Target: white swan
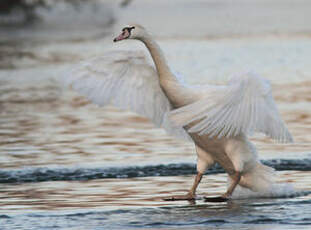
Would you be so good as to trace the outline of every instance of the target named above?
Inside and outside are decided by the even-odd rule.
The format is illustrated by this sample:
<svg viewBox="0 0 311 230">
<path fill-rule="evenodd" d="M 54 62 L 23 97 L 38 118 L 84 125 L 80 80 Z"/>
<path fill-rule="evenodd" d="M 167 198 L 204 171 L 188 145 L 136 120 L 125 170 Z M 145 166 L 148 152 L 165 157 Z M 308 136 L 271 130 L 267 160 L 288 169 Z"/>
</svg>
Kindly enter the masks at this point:
<svg viewBox="0 0 311 230">
<path fill-rule="evenodd" d="M 134 39 L 142 41 L 149 51 L 155 64 L 156 70 L 147 63 L 143 55 L 136 52 L 115 51 L 84 64 L 75 69 L 70 76 L 66 77 L 66 83 L 86 96 L 92 101 L 100 105 L 112 104 L 124 109 L 129 109 L 149 118 L 157 125 L 163 127 L 170 133 L 188 138 L 195 143 L 197 154 L 197 174 L 192 187 L 187 195 L 172 197 L 176 199 L 194 199 L 197 187 L 206 169 L 215 163 L 219 163 L 229 175 L 230 182 L 227 190 L 222 197 L 226 199 L 230 197 L 237 185 L 258 192 L 266 192 L 272 187 L 273 169 L 263 165 L 259 162 L 254 145 L 248 141 L 247 136 L 255 132 L 261 132 L 276 140 L 283 142 L 292 142 L 293 139 L 281 119 L 271 94 L 271 89 L 268 81 L 252 73 L 246 73 L 231 79 L 228 85 L 220 86 L 209 85 L 198 87 L 189 87 L 181 83 L 171 71 L 159 47 L 148 32 L 141 25 L 132 25 L 123 28 L 121 34 L 113 40 L 116 42 L 127 39 Z"/>
</svg>

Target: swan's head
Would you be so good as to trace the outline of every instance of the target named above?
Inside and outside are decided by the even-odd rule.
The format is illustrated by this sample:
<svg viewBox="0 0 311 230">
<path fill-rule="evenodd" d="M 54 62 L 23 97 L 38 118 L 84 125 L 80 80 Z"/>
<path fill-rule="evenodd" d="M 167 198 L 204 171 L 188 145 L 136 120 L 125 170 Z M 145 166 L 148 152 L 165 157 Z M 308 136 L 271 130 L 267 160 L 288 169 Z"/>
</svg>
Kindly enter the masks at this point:
<svg viewBox="0 0 311 230">
<path fill-rule="evenodd" d="M 145 29 L 142 26 L 138 25 L 129 25 L 125 27 L 122 30 L 121 34 L 115 38 L 114 39 L 113 41 L 115 42 L 127 39 L 139 39 L 143 37 L 145 33 Z"/>
</svg>

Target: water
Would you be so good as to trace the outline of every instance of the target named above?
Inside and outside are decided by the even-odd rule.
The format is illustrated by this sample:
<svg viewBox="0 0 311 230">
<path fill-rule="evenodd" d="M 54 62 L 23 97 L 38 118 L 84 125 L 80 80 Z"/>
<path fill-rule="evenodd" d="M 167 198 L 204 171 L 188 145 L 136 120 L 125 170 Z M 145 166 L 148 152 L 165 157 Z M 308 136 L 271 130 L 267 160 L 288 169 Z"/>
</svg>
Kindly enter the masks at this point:
<svg viewBox="0 0 311 230">
<path fill-rule="evenodd" d="M 76 10 L 57 7 L 51 11 L 43 10 L 39 12 L 44 21 L 34 26 L 24 27 L 19 26 L 1 29 L 0 88 L 0 229 L 207 229 L 309 229 L 311 224 L 311 185 L 310 181 L 311 155 L 311 113 L 310 104 L 311 50 L 310 29 L 305 22 L 311 15 L 304 13 L 310 9 L 309 1 L 297 1 L 294 5 L 287 1 L 266 1 L 262 3 L 255 1 L 251 4 L 241 1 L 235 7 L 228 1 L 201 1 L 170 3 L 166 1 L 147 2 L 136 0 L 123 9 L 113 1 L 97 2 L 95 14 L 93 4 L 80 7 L 81 22 L 71 27 Z M 195 169 L 195 152 L 192 144 L 171 138 L 163 130 L 155 128 L 149 121 L 134 114 L 109 107 L 103 109 L 93 105 L 76 93 L 62 87 L 57 80 L 70 66 L 80 60 L 100 55 L 111 49 L 145 49 L 136 42 L 112 44 L 111 40 L 123 25 L 132 21 L 141 22 L 155 34 L 172 67 L 186 76 L 188 83 L 222 82 L 235 72 L 252 69 L 271 80 L 273 87 L 273 93 L 281 113 L 295 139 L 295 144 L 280 145 L 262 136 L 253 137 L 263 163 L 277 169 L 279 183 L 288 183 L 297 190 L 275 191 L 275 197 L 241 197 L 225 203 L 204 203 L 203 196 L 219 196 L 226 190 L 226 176 L 221 168 L 217 166 L 207 171 L 198 190 L 198 200 L 194 202 L 180 201 L 164 201 L 163 198 L 186 193 L 191 186 Z M 248 24 L 242 16 L 247 8 Z M 156 9 L 162 12 L 162 17 L 157 19 Z M 63 22 L 58 29 L 58 19 Z M 269 17 L 270 23 L 266 23 L 265 17 Z"/>
</svg>

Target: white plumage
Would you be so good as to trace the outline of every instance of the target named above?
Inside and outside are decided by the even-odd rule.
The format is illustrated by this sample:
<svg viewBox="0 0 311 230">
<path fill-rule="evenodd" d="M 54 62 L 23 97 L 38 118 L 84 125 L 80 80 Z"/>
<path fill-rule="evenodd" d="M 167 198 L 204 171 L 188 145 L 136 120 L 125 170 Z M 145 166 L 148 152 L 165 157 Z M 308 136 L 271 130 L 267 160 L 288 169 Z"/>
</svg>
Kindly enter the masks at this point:
<svg viewBox="0 0 311 230">
<path fill-rule="evenodd" d="M 170 117 L 177 124 L 181 126 L 185 126 L 197 121 L 199 121 L 188 130 L 190 133 L 199 133 L 201 136 L 206 134 L 212 137 L 232 137 L 240 134 L 251 135 L 255 132 L 260 132 L 265 134 L 272 138 L 282 142 L 292 142 L 293 140 L 289 132 L 280 117 L 271 93 L 270 83 L 265 79 L 251 72 L 249 72 L 233 77 L 226 86 L 206 86 L 206 91 L 201 93 L 202 99 L 190 104 L 177 109 L 171 112 Z"/>
<path fill-rule="evenodd" d="M 76 67 L 70 75 L 65 77 L 64 81 L 74 89 L 80 92 L 95 103 L 102 106 L 110 104 L 123 109 L 131 110 L 150 119 L 156 126 L 163 127 L 170 133 L 177 137 L 183 137 L 194 142 L 197 150 L 197 174 L 193 185 L 189 192 L 186 196 L 173 197 L 175 199 L 193 199 L 198 185 L 206 169 L 217 162 L 225 169 L 231 180 L 228 189 L 223 198 L 230 197 L 237 185 L 255 191 L 268 193 L 273 183 L 273 169 L 263 165 L 258 161 L 256 147 L 248 141 L 247 136 L 257 132 L 263 133 L 277 141 L 286 142 L 293 142 L 292 138 L 280 116 L 272 96 L 270 83 L 262 77 L 250 72 L 235 76 L 224 86 L 208 85 L 191 87 L 186 85 L 171 72 L 159 47 L 148 32 L 141 25 L 133 25 L 124 28 L 121 34 L 113 40 L 118 41 L 126 39 L 136 39 L 142 41 L 148 49 L 153 59 L 156 69 L 148 63 L 142 53 L 130 51 L 115 51 L 107 52 L 104 56 L 95 58 Z"/>
<path fill-rule="evenodd" d="M 142 52 L 128 51 L 111 51 L 100 57 L 96 57 L 81 63 L 73 68 L 73 70 L 63 78 L 65 84 L 84 95 L 90 100 L 96 104 L 102 106 L 109 105 L 113 105 L 119 108 L 135 112 L 140 115 L 148 118 L 158 127 L 162 127 L 170 134 L 181 139 L 190 140 L 190 138 L 183 128 L 174 126 L 168 119 L 168 113 L 172 108 L 171 104 L 163 92 L 159 84 L 158 76 L 155 69 L 147 61 L 145 56 Z"/>
</svg>

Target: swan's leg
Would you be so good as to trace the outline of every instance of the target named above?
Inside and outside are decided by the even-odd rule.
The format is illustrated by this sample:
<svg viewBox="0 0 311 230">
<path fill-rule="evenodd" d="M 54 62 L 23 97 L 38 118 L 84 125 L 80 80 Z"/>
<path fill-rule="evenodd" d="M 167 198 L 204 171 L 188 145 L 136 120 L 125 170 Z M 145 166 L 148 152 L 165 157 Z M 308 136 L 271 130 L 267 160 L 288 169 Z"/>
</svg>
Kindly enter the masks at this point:
<svg viewBox="0 0 311 230">
<path fill-rule="evenodd" d="M 224 198 L 229 198 L 232 194 L 234 190 L 239 183 L 241 178 L 241 174 L 238 170 L 237 172 L 234 173 L 236 174 L 230 175 L 230 176 L 232 180 L 232 182 L 227 190 L 227 192 L 221 196 Z"/>
<path fill-rule="evenodd" d="M 178 195 L 168 198 L 163 199 L 165 200 L 171 201 L 184 200 L 195 200 L 195 198 L 196 190 L 203 176 L 203 173 L 198 172 L 195 177 L 194 182 L 191 188 L 187 194 L 183 195 Z"/>
<path fill-rule="evenodd" d="M 187 195 L 192 198 L 195 198 L 196 190 L 203 176 L 203 173 L 199 172 L 198 171 L 194 181 L 193 185 Z"/>
<path fill-rule="evenodd" d="M 185 195 L 180 195 L 174 196 L 165 200 L 194 200 L 196 195 L 196 191 L 199 184 L 203 176 L 203 175 L 207 168 L 214 164 L 214 161 L 210 154 L 206 152 L 197 146 L 196 145 L 196 150 L 198 158 L 197 159 L 197 175 L 196 175 L 192 186 L 188 193 Z"/>
</svg>

